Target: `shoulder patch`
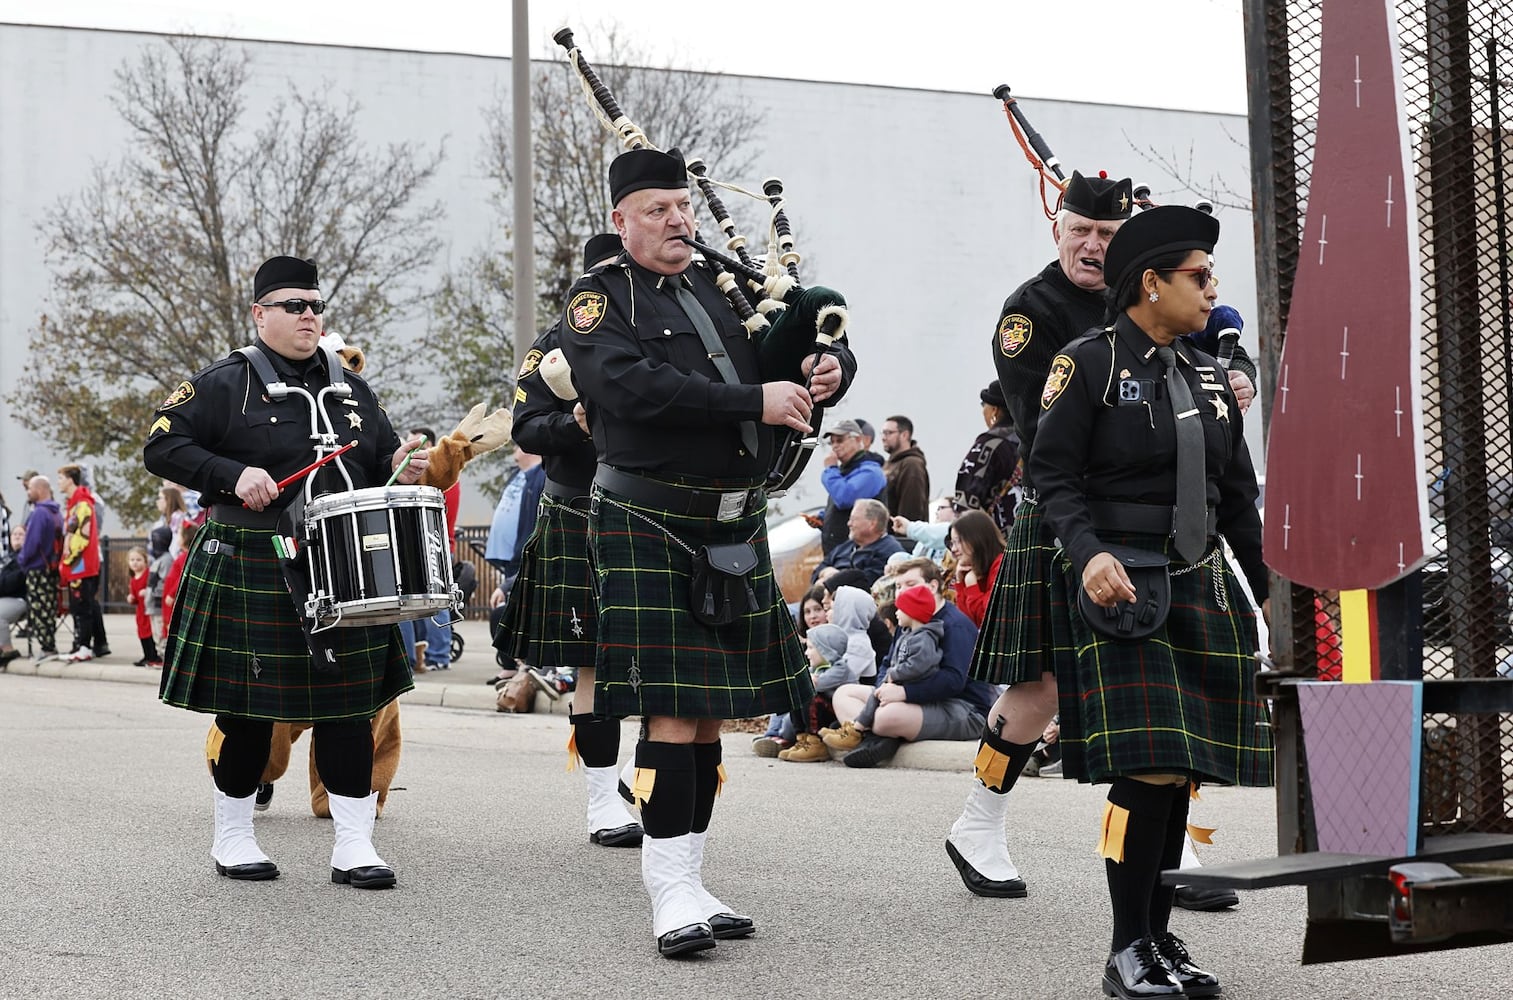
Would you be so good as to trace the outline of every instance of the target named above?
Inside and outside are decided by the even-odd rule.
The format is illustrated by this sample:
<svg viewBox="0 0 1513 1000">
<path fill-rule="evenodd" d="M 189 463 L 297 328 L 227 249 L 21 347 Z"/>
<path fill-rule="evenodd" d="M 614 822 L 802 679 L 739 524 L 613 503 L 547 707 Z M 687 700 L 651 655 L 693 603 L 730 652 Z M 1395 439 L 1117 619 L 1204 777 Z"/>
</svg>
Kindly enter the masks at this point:
<svg viewBox="0 0 1513 1000">
<path fill-rule="evenodd" d="M 528 397 L 526 391 L 521 387 L 517 386 L 515 390 L 515 399 L 516 403 L 520 403 L 525 402 Z"/>
<path fill-rule="evenodd" d="M 1048 409 L 1064 391 L 1075 369 L 1075 362 L 1066 354 L 1058 354 L 1052 361 L 1042 394 L 1041 405 L 1042 409 Z"/>
<path fill-rule="evenodd" d="M 1020 313 L 1012 313 L 1003 317 L 998 327 L 999 345 L 1001 353 L 1006 357 L 1012 358 L 1018 355 L 1028 344 L 1033 334 L 1033 323 L 1028 317 Z"/>
<path fill-rule="evenodd" d="M 167 396 L 159 406 L 159 409 L 166 410 L 182 404 L 193 398 L 195 390 L 193 386 L 188 380 L 180 382 L 178 386 Z"/>
<path fill-rule="evenodd" d="M 171 422 L 167 416 L 160 416 L 152 424 L 149 431 L 149 436 L 160 431 L 165 432 L 171 431 L 172 427 Z"/>
<path fill-rule="evenodd" d="M 517 377 L 517 379 L 523 379 L 531 374 L 539 365 L 543 357 L 543 353 L 540 350 L 532 348 L 526 355 Z"/>
<path fill-rule="evenodd" d="M 606 295 L 596 291 L 583 291 L 574 296 L 567 309 L 567 321 L 572 330 L 581 334 L 592 332 L 602 321 L 606 311 Z"/>
</svg>

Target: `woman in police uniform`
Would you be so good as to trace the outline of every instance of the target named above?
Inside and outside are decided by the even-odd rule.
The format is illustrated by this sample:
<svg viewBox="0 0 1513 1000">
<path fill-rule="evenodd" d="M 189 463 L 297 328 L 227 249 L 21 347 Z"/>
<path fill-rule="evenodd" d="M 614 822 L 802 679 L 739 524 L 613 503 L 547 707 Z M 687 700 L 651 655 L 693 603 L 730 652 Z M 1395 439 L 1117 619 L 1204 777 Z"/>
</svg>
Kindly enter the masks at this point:
<svg viewBox="0 0 1513 1000">
<path fill-rule="evenodd" d="M 284 256 L 270 258 L 255 273 L 252 311 L 258 356 L 234 352 L 180 383 L 155 412 L 143 454 L 151 473 L 197 489 L 209 514 L 188 558 L 167 641 L 160 696 L 168 704 L 217 716 L 206 747 L 215 786 L 215 837 L 211 852 L 218 873 L 232 879 L 260 880 L 278 877 L 278 869 L 260 849 L 252 831 L 254 793 L 269 756 L 273 722 L 312 722 L 314 758 L 327 787 L 336 840 L 331 859 L 331 881 L 367 889 L 394 886 L 395 876 L 370 843 L 378 794 L 372 791 L 373 743 L 370 721 L 377 711 L 413 686 L 407 655 L 395 626 L 333 629 L 323 634 L 336 663 L 317 668 L 272 542 L 282 514 L 304 486 L 300 481 L 282 492 L 276 484 L 312 461 L 310 405 L 299 393 L 274 401 L 264 387 L 270 378 L 314 394 L 341 377 L 351 386 L 350 396 L 325 403 L 331 426 L 355 447 L 339 459 L 357 488 L 383 485 L 397 467 L 399 484 L 415 483 L 428 463 L 417 437 L 402 444 L 365 380 L 341 370 L 335 352 L 319 347 L 325 301 L 320 300 L 315 262 Z M 339 477 L 322 469 L 328 488 L 346 488 Z"/>
<path fill-rule="evenodd" d="M 1053 360 L 1043 395 L 1039 432 L 1029 463 L 1044 515 L 1060 541 L 1066 575 L 1052 586 L 1063 588 L 1076 659 L 1072 676 L 1058 676 L 1065 776 L 1110 785 L 1101 841 L 1113 913 L 1112 947 L 1101 985 L 1110 997 L 1211 996 L 1220 992 L 1218 979 L 1193 964 L 1183 944 L 1167 928 L 1173 889 L 1159 884 L 1159 872 L 1179 865 L 1191 789 L 1203 782 L 1262 786 L 1271 782 L 1272 751 L 1251 682 L 1257 640 L 1254 616 L 1223 556 L 1218 533 L 1228 540 L 1257 598 L 1267 594 L 1255 478 L 1235 397 L 1218 362 L 1178 339 L 1203 327 L 1217 295 L 1210 257 L 1218 235 L 1218 220 L 1193 209 L 1171 205 L 1136 215 L 1113 237 L 1106 259 L 1114 324 L 1073 342 Z M 1171 604 L 1165 623 L 1143 639 L 1112 637 L 1091 626 L 1104 613 L 1137 610 L 1131 572 L 1109 549 L 1122 545 L 1170 557 Z M 1092 607 L 1077 608 L 1081 590 Z"/>
</svg>

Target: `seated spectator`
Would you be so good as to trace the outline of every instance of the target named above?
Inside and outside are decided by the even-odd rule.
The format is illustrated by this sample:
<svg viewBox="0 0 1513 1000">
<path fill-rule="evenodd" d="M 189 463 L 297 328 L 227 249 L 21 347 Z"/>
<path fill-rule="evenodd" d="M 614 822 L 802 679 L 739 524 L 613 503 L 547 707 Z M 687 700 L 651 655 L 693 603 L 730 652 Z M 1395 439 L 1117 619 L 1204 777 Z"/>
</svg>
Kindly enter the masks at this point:
<svg viewBox="0 0 1513 1000">
<path fill-rule="evenodd" d="M 792 745 L 796 736 L 790 713 L 772 713 L 767 730 L 753 741 L 753 752 L 760 757 L 777 757 L 780 751 Z M 801 641 L 806 640 L 811 629 L 828 621 L 828 611 L 825 601 L 827 592 L 823 585 L 817 583 L 801 598 L 796 625 Z"/>
<path fill-rule="evenodd" d="M 951 523 L 951 539 L 955 564 L 954 590 L 956 604 L 977 627 L 981 627 L 987 611 L 988 602 L 1005 553 L 1005 540 L 990 516 L 983 511 L 973 510 L 963 514 Z"/>
<path fill-rule="evenodd" d="M 896 575 L 900 567 L 912 558 L 907 551 L 899 551 L 888 557 L 884 569 L 884 573 L 872 586 L 870 590 L 872 597 L 879 607 L 892 602 L 897 591 Z"/>
<path fill-rule="evenodd" d="M 900 634 L 895 645 L 886 677 L 887 683 L 902 684 L 926 681 L 938 670 L 941 659 L 941 643 L 944 637 L 944 623 L 933 620 L 935 606 L 934 593 L 927 586 L 915 585 L 899 592 L 894 607 Z M 831 749 L 849 751 L 858 747 L 871 727 L 879 704 L 877 693 L 875 689 L 855 719 L 822 733 L 822 741 Z"/>
<path fill-rule="evenodd" d="M 13 646 L 11 630 L 27 613 L 28 605 L 25 598 L 26 588 L 26 572 L 18 558 L 25 541 L 26 531 L 25 525 L 17 524 L 11 528 L 6 539 L 5 550 L 0 556 L 0 670 L 22 654 Z"/>
<path fill-rule="evenodd" d="M 862 499 L 855 502 L 848 519 L 849 537 L 827 553 L 823 561 L 816 569 L 812 578 L 814 582 L 819 582 L 821 573 L 830 568 L 859 570 L 864 581 L 862 589 L 869 589 L 883 573 L 888 557 L 903 550 L 897 539 L 887 533 L 888 515 L 886 506 L 875 499 Z"/>
<path fill-rule="evenodd" d="M 841 587 L 835 592 L 829 622 L 810 631 L 809 646 L 816 692 L 806 710 L 796 710 L 791 714 L 796 736 L 794 745 L 778 754 L 780 759 L 792 762 L 827 761 L 830 753 L 818 734 L 838 721 L 832 706 L 832 693 L 845 684 L 856 684 L 863 676 L 876 674 L 875 654 L 867 631 L 869 623 L 876 618 L 876 606 L 867 592 L 851 587 Z"/>
<path fill-rule="evenodd" d="M 873 767 L 891 760 L 902 742 L 922 740 L 972 740 L 979 735 L 998 692 L 991 685 L 969 679 L 968 672 L 978 630 L 959 608 L 946 602 L 942 595 L 944 579 L 938 566 L 919 559 L 899 574 L 900 586 L 927 585 L 932 591 L 935 609 L 930 619 L 943 625 L 941 667 L 926 680 L 904 684 L 887 682 L 885 673 L 878 674 L 884 681 L 877 686 L 878 705 L 871 731 L 842 761 L 849 767 Z M 854 722 L 873 692 L 866 685 L 845 685 L 833 695 L 832 704 L 839 720 Z"/>
<path fill-rule="evenodd" d="M 825 579 L 823 586 L 825 590 L 824 605 L 828 621 L 832 621 L 834 595 L 840 587 L 855 587 L 861 590 L 863 581 L 855 571 L 848 570 L 832 574 Z M 874 616 L 868 623 L 867 629 L 875 654 L 874 661 L 877 666 L 881 666 L 892 643 L 892 635 L 885 623 Z M 861 681 L 868 684 L 874 683 L 876 678 L 875 671 L 869 671 L 863 674 Z"/>
<path fill-rule="evenodd" d="M 932 518 L 930 522 L 912 521 L 900 516 L 891 517 L 891 525 L 893 533 L 915 543 L 909 555 L 938 562 L 947 554 L 946 539 L 950 523 L 956 517 L 956 509 L 950 498 L 942 497 L 932 505 Z"/>
<path fill-rule="evenodd" d="M 853 420 L 842 420 L 824 434 L 831 447 L 824 459 L 825 467 L 821 475 L 821 482 L 829 498 L 820 523 L 822 549 L 826 555 L 847 539 L 848 519 L 857 501 L 867 498 L 880 500 L 886 493 L 886 478 L 883 468 L 883 457 L 867 450 L 859 424 Z"/>
</svg>

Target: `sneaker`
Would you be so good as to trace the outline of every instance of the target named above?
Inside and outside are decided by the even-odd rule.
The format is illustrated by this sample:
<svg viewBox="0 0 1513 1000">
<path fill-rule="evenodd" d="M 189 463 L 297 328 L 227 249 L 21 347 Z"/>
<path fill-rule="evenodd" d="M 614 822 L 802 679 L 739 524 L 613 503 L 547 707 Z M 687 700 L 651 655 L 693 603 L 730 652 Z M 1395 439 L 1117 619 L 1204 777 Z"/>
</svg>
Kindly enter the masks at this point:
<svg viewBox="0 0 1513 1000">
<path fill-rule="evenodd" d="M 1059 758 L 1052 762 L 1042 765 L 1039 770 L 1039 776 L 1050 777 L 1062 776 L 1062 762 Z"/>
<path fill-rule="evenodd" d="M 103 658 L 111 655 L 111 649 L 107 646 L 101 646 L 94 648 L 93 653 L 96 658 Z"/>
<path fill-rule="evenodd" d="M 132 662 L 132 665 L 138 667 L 143 667 L 148 665 L 148 658 L 144 656 Z"/>
<path fill-rule="evenodd" d="M 88 661 L 95 658 L 94 652 L 88 648 L 82 648 L 69 654 L 66 658 L 67 662 L 74 663 Z"/>
<path fill-rule="evenodd" d="M 254 807 L 255 811 L 266 811 L 269 807 L 274 791 L 274 783 L 261 783 L 256 787 Z"/>
<path fill-rule="evenodd" d="M 817 735 L 806 733 L 799 733 L 794 745 L 778 754 L 779 759 L 790 762 L 816 762 L 829 760 L 829 750 Z"/>
<path fill-rule="evenodd" d="M 866 734 L 866 730 L 858 729 L 852 721 L 846 721 L 838 728 L 827 729 L 819 735 L 825 745 L 833 750 L 848 751 L 855 749 L 861 744 Z"/>
<path fill-rule="evenodd" d="M 534 668 L 528 668 L 527 673 L 536 687 L 553 701 L 559 700 L 561 696 L 555 685 Z"/>
<path fill-rule="evenodd" d="M 874 767 L 888 762 L 895 756 L 902 742 L 901 738 L 885 737 L 869 734 L 863 740 L 859 746 L 844 757 L 843 762 L 847 767 L 862 768 Z"/>
<path fill-rule="evenodd" d="M 781 752 L 787 749 L 791 744 L 787 741 L 779 737 L 767 736 L 757 737 L 753 742 L 752 748 L 755 755 L 764 758 L 774 758 L 779 757 Z"/>
</svg>

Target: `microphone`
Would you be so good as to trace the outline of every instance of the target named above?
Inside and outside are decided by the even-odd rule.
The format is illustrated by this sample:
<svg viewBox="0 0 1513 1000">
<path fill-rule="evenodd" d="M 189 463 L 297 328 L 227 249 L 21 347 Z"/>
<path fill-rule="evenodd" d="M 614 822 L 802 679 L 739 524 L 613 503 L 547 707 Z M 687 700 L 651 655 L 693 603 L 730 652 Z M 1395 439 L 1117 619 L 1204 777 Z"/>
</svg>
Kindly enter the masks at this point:
<svg viewBox="0 0 1513 1000">
<path fill-rule="evenodd" d="M 1218 346 L 1217 359 L 1223 369 L 1230 369 L 1236 347 L 1241 335 L 1241 331 L 1233 327 L 1229 327 L 1220 331 L 1218 335 Z"/>
<path fill-rule="evenodd" d="M 1215 356 L 1223 369 L 1229 369 L 1239 340 L 1244 321 L 1238 311 L 1228 305 L 1218 305 L 1211 311 L 1206 331 L 1216 338 Z"/>
</svg>

